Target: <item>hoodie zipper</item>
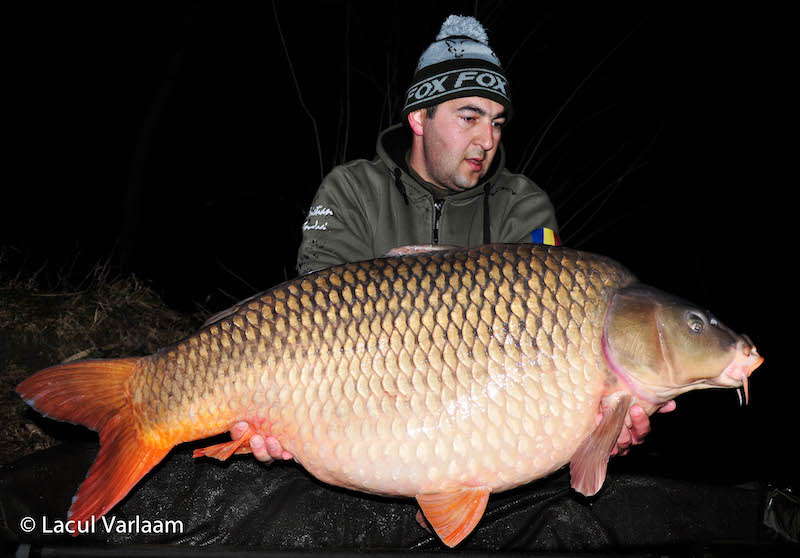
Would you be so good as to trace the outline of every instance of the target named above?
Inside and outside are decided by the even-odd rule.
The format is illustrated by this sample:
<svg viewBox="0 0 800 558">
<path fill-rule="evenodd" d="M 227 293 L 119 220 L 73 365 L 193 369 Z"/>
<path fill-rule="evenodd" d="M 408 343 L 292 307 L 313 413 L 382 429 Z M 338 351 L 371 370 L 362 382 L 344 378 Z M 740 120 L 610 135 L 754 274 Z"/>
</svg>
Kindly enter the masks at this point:
<svg viewBox="0 0 800 558">
<path fill-rule="evenodd" d="M 435 212 L 434 216 L 433 233 L 433 244 L 439 244 L 439 232 L 441 216 L 442 208 L 444 201 L 440 200 L 434 202 L 434 206 Z"/>
</svg>

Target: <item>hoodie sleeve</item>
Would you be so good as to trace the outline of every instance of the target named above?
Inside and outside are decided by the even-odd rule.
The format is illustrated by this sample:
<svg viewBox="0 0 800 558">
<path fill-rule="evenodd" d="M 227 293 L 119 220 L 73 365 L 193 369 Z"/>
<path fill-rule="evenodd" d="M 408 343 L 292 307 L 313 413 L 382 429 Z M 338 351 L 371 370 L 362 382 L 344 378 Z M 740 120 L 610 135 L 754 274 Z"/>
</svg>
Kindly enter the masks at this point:
<svg viewBox="0 0 800 558">
<path fill-rule="evenodd" d="M 336 167 L 324 179 L 313 200 L 305 221 L 302 226 L 302 240 L 298 253 L 297 270 L 300 275 L 338 264 L 366 259 L 371 253 L 371 232 L 365 209 L 358 196 L 356 185 L 344 167 Z"/>
<path fill-rule="evenodd" d="M 554 208 L 549 198 L 545 192 L 530 180 L 520 175 L 514 175 L 513 187 L 505 190 L 514 193 L 505 197 L 505 201 L 503 215 L 500 220 L 500 235 L 496 240 L 493 236 L 492 241 L 502 242 L 525 243 L 532 242 L 532 233 L 541 228 L 551 229 L 558 236 L 558 227 Z"/>
</svg>

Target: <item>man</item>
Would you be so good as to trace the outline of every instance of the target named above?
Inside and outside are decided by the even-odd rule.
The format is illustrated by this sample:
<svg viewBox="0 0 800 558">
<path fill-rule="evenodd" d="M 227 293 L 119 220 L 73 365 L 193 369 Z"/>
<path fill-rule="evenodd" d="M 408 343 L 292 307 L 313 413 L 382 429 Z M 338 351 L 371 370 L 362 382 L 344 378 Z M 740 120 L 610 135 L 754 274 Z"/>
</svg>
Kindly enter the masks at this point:
<svg viewBox="0 0 800 558">
<path fill-rule="evenodd" d="M 435 40 L 421 56 L 403 109 L 403 122 L 384 131 L 377 141 L 377 156 L 373 161 L 359 160 L 334 168 L 319 188 L 303 227 L 303 238 L 298 255 L 297 270 L 302 274 L 342 263 L 380 257 L 397 247 L 419 244 L 472 246 L 494 242 L 534 242 L 559 244 L 554 209 L 546 193 L 525 176 L 513 174 L 506 169 L 501 141 L 502 131 L 512 112 L 508 83 L 497 57 L 489 47 L 485 30 L 473 17 L 449 16 Z M 614 453 L 626 453 L 631 445 L 640 443 L 649 430 L 649 418 L 639 406 L 632 407 Z M 292 458 L 276 438 L 255 436 L 249 442 L 254 455 L 261 461 Z M 238 440 L 248 425 L 240 422 L 230 432 Z M 661 412 L 675 409 L 672 401 Z"/>
<path fill-rule="evenodd" d="M 501 143 L 502 128 L 510 118 L 512 109 L 508 83 L 497 57 L 489 47 L 485 31 L 473 17 L 449 16 L 436 39 L 421 56 L 402 112 L 402 123 L 385 130 L 377 141 L 377 156 L 373 161 L 359 160 L 337 167 L 325 178 L 316 195 L 303 228 L 303 237 L 296 266 L 301 274 L 336 264 L 383 256 L 395 247 L 418 244 L 472 246 L 494 242 L 531 242 L 533 232 L 556 238 L 557 225 L 553 207 L 545 192 L 526 177 L 508 172 Z"/>
</svg>

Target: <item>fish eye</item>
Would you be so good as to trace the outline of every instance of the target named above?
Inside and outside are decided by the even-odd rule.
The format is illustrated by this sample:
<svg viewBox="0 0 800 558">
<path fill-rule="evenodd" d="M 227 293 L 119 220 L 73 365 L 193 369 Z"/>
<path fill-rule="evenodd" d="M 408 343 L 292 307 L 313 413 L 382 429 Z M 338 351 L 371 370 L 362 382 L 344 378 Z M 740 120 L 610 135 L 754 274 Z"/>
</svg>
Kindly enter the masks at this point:
<svg viewBox="0 0 800 558">
<path fill-rule="evenodd" d="M 705 320 L 703 316 L 696 312 L 689 312 L 686 317 L 688 326 L 693 332 L 698 333 L 702 332 L 705 324 Z"/>
</svg>

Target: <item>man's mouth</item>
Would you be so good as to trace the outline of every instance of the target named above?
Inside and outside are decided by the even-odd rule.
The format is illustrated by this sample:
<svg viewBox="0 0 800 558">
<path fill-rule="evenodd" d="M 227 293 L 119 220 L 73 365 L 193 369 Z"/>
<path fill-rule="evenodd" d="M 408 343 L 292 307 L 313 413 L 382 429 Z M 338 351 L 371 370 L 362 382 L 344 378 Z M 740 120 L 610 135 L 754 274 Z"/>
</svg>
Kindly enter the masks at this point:
<svg viewBox="0 0 800 558">
<path fill-rule="evenodd" d="M 471 169 L 471 170 L 475 171 L 479 171 L 482 169 L 483 165 L 483 159 L 475 158 L 467 158 L 466 161 Z"/>
</svg>

